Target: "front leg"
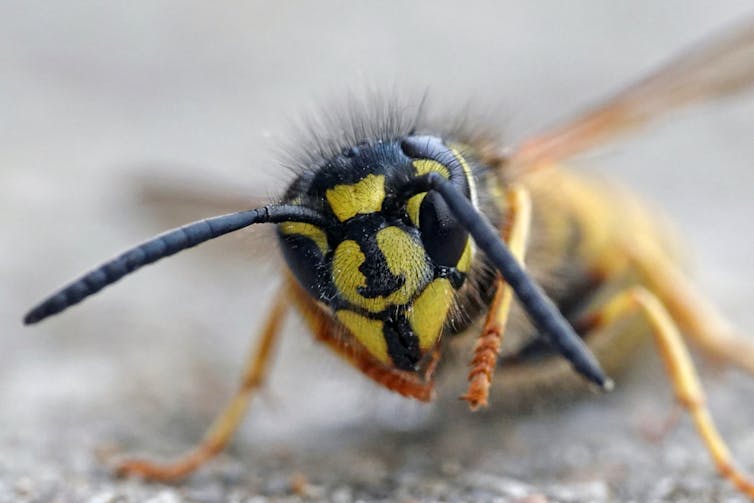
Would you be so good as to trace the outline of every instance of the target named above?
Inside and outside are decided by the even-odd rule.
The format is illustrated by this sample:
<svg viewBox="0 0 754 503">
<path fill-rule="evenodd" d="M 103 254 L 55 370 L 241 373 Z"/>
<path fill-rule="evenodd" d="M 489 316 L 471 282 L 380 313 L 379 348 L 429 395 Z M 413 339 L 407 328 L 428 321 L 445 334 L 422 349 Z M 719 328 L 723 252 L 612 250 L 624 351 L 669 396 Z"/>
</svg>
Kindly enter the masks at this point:
<svg viewBox="0 0 754 503">
<path fill-rule="evenodd" d="M 269 367 L 269 362 L 282 325 L 283 320 L 288 308 L 290 297 L 287 289 L 283 288 L 276 297 L 270 311 L 259 343 L 251 353 L 238 390 L 230 402 L 217 418 L 205 435 L 204 439 L 192 450 L 176 460 L 168 462 L 158 462 L 141 459 L 128 459 L 121 462 L 115 470 L 119 476 L 137 476 L 150 480 L 168 482 L 186 477 L 224 449 L 244 417 L 254 393 L 263 383 Z"/>
</svg>

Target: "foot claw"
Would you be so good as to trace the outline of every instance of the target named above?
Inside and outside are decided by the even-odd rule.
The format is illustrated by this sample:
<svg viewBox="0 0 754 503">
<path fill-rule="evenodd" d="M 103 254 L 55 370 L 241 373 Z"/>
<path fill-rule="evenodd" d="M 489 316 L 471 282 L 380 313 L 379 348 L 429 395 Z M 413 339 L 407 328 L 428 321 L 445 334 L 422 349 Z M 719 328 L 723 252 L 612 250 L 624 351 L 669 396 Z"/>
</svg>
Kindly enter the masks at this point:
<svg viewBox="0 0 754 503">
<path fill-rule="evenodd" d="M 116 476 L 120 478 L 141 478 L 147 480 L 169 482 L 183 478 L 187 473 L 179 467 L 167 465 L 162 465 L 143 460 L 134 459 L 121 462 L 116 466 L 114 471 Z"/>
</svg>

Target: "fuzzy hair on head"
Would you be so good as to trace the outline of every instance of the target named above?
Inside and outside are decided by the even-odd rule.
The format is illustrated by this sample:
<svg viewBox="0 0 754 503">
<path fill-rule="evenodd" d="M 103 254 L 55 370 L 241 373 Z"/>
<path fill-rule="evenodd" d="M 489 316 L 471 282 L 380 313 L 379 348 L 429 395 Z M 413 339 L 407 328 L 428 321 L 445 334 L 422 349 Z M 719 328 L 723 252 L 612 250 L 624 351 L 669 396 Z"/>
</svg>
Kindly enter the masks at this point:
<svg viewBox="0 0 754 503">
<path fill-rule="evenodd" d="M 499 148 L 502 136 L 499 124 L 486 112 L 473 111 L 478 108 L 467 103 L 456 110 L 430 110 L 433 106 L 428 91 L 418 94 L 402 95 L 396 91 L 388 93 L 371 91 L 360 95 L 349 93 L 345 97 L 317 108 L 316 112 L 310 112 L 294 124 L 292 141 L 285 142 L 281 151 L 282 164 L 296 175 L 321 165 L 350 147 L 360 144 L 370 145 L 397 139 L 415 134 L 428 134 L 459 143 L 495 145 Z"/>
</svg>

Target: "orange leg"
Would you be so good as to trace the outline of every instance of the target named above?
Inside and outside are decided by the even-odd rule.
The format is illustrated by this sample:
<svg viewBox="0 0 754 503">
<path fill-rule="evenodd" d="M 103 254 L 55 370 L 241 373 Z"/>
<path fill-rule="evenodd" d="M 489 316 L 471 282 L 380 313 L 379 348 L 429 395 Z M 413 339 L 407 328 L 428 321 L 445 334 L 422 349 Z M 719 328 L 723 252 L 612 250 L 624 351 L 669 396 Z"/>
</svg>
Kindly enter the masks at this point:
<svg viewBox="0 0 754 503">
<path fill-rule="evenodd" d="M 161 463 L 138 459 L 128 459 L 119 464 L 116 470 L 120 476 L 139 476 L 146 479 L 161 481 L 173 481 L 187 476 L 224 449 L 245 415 L 254 392 L 263 384 L 268 368 L 271 355 L 281 327 L 284 316 L 289 306 L 289 298 L 287 290 L 283 288 L 276 298 L 267 319 L 261 339 L 251 354 L 242 378 L 240 388 L 227 406 L 218 417 L 206 434 L 202 442 L 191 451 L 174 461 Z"/>
<path fill-rule="evenodd" d="M 330 316 L 322 311 L 300 287 L 292 279 L 290 280 L 292 296 L 309 327 L 318 341 L 323 343 L 365 375 L 379 384 L 390 390 L 410 398 L 425 402 L 431 401 L 434 397 L 434 383 L 432 379 L 433 374 L 440 357 L 440 351 L 436 349 L 429 355 L 420 372 L 406 372 L 388 366 L 376 359 L 355 341 L 346 330 L 341 326 Z"/>
<path fill-rule="evenodd" d="M 680 404 L 691 416 L 698 432 L 705 444 L 721 476 L 729 480 L 743 493 L 754 499 L 754 481 L 735 466 L 725 442 L 721 437 L 709 413 L 696 371 L 680 332 L 667 309 L 656 295 L 643 287 L 636 286 L 619 293 L 595 314 L 589 316 L 587 325 L 594 329 L 613 324 L 622 318 L 639 314 L 648 322 L 657 347 L 673 386 L 676 397 Z"/>
<path fill-rule="evenodd" d="M 489 390 L 497 363 L 503 335 L 508 318 L 513 297 L 512 289 L 498 276 L 496 280 L 496 292 L 491 304 L 481 333 L 476 343 L 468 377 L 469 384 L 466 393 L 459 398 L 467 401 L 471 410 L 476 410 L 488 404 Z M 531 220 L 531 203 L 528 192 L 523 187 L 513 186 L 507 192 L 509 215 L 508 224 L 502 233 L 503 239 L 518 260 L 523 263 Z"/>
</svg>

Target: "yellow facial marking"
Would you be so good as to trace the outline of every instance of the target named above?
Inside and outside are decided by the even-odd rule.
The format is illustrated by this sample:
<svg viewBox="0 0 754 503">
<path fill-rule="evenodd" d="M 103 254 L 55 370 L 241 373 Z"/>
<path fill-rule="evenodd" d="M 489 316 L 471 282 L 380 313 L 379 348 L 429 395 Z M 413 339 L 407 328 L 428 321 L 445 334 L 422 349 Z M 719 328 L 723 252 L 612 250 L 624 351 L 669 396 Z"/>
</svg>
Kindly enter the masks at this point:
<svg viewBox="0 0 754 503">
<path fill-rule="evenodd" d="M 459 150 L 460 146 L 451 147 L 450 150 L 461 165 L 468 184 L 469 185 L 471 200 L 475 207 L 478 205 L 476 189 L 476 184 L 474 179 L 473 172 L 471 168 L 466 160 L 461 154 Z"/>
<path fill-rule="evenodd" d="M 377 243 L 387 262 L 388 267 L 393 274 L 397 276 L 403 275 L 405 279 L 404 285 L 390 297 L 396 294 L 395 304 L 405 304 L 414 296 L 427 280 L 430 273 L 425 255 L 425 250 L 421 244 L 404 231 L 397 227 L 392 226 L 380 230 L 376 236 Z"/>
<path fill-rule="evenodd" d="M 389 364 L 390 361 L 387 350 L 387 345 L 383 333 L 383 322 L 379 320 L 375 320 L 371 319 L 349 310 L 339 310 L 336 314 L 337 318 L 366 349 L 376 358 L 384 363 Z"/>
<path fill-rule="evenodd" d="M 333 212 L 340 221 L 345 221 L 359 214 L 366 214 L 380 211 L 385 197 L 384 175 L 378 175 L 370 174 L 355 184 L 347 185 L 338 185 L 326 191 L 326 198 Z"/>
<path fill-rule="evenodd" d="M 449 312 L 454 300 L 453 288 L 448 279 L 440 278 L 433 281 L 426 287 L 415 301 L 409 314 L 408 319 L 412 329 L 419 339 L 420 347 L 422 351 L 428 350 L 437 342 Z"/>
<path fill-rule="evenodd" d="M 296 222 L 283 222 L 279 227 L 282 233 L 289 235 L 299 235 L 310 239 L 317 245 L 323 256 L 328 252 L 328 244 L 325 232 L 320 228 L 308 223 Z"/>
<path fill-rule="evenodd" d="M 426 195 L 426 191 L 415 195 L 410 198 L 409 199 L 406 207 L 408 215 L 412 223 L 417 227 L 419 226 L 419 218 L 420 206 L 423 200 Z"/>
<path fill-rule="evenodd" d="M 467 180 L 471 180 L 472 176 L 472 171 L 470 167 L 465 159 L 461 154 L 457 148 L 451 148 L 450 150 L 461 165 L 466 176 Z"/>
<path fill-rule="evenodd" d="M 450 177 L 450 172 L 448 168 L 444 165 L 436 161 L 427 159 L 420 159 L 414 161 L 412 163 L 418 175 L 423 175 L 427 174 L 431 172 L 437 172 L 447 179 L 451 178 Z"/>
<path fill-rule="evenodd" d="M 379 231 L 376 236 L 377 245 L 384 256 L 390 271 L 394 276 L 404 276 L 404 284 L 398 289 L 387 296 L 380 296 L 373 298 L 365 298 L 359 292 L 359 287 L 366 287 L 366 278 L 358 268 L 367 260 L 359 245 L 354 240 L 346 240 L 339 244 L 334 253 L 332 271 L 333 281 L 340 295 L 348 302 L 375 314 L 381 312 L 391 305 L 405 305 L 412 299 L 428 279 L 430 274 L 423 247 L 407 233 L 396 227 L 388 227 Z"/>
<path fill-rule="evenodd" d="M 457 269 L 461 272 L 466 273 L 470 270 L 472 261 L 472 251 L 471 240 L 467 238 L 467 242 L 463 252 L 456 266 Z"/>
<path fill-rule="evenodd" d="M 335 250 L 332 265 L 332 275 L 334 284 L 342 297 L 346 300 L 353 304 L 363 306 L 365 299 L 359 294 L 357 288 L 366 286 L 366 279 L 359 269 L 366 259 L 358 243 L 352 240 L 347 240 L 340 243 Z M 377 309 L 371 312 L 378 312 L 383 309 Z"/>
</svg>

